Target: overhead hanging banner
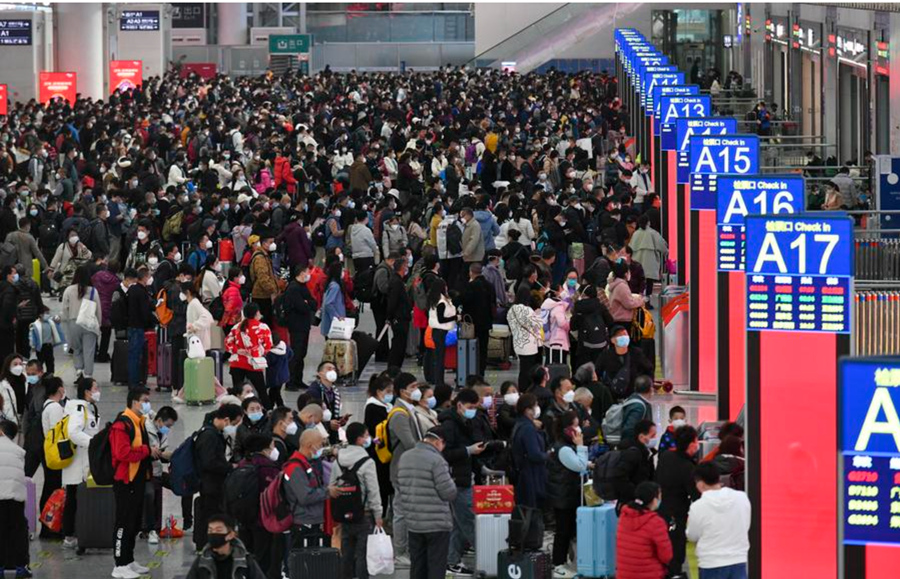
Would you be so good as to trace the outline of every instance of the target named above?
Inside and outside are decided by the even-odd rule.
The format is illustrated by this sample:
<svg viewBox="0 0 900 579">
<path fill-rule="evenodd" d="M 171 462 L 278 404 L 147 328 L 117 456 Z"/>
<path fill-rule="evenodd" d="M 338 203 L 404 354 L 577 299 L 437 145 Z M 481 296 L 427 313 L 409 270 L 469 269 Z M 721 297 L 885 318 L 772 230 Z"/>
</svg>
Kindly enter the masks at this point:
<svg viewBox="0 0 900 579">
<path fill-rule="evenodd" d="M 56 98 L 62 98 L 66 100 L 71 104 L 75 103 L 77 92 L 77 74 L 73 72 L 40 72 L 39 77 L 39 102 L 45 104 Z"/>
<path fill-rule="evenodd" d="M 122 91 L 136 88 L 142 86 L 142 61 L 138 60 L 118 60 L 110 62 L 110 94 Z"/>
</svg>

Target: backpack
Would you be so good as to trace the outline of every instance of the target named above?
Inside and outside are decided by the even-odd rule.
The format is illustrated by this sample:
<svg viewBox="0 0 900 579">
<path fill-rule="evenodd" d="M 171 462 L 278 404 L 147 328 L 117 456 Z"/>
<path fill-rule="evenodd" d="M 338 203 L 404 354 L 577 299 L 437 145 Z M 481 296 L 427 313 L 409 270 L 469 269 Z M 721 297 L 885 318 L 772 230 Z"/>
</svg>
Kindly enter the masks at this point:
<svg viewBox="0 0 900 579">
<path fill-rule="evenodd" d="M 242 524 L 251 525 L 257 521 L 259 514 L 260 495 L 258 471 L 257 466 L 247 463 L 239 466 L 227 475 L 224 484 L 224 501 L 225 511 Z"/>
<path fill-rule="evenodd" d="M 350 524 L 362 521 L 366 515 L 361 482 L 357 472 L 370 457 L 367 455 L 358 461 L 351 467 L 342 471 L 335 484 L 340 489 L 340 494 L 335 498 L 331 498 L 331 514 L 335 523 L 346 523 Z"/>
<path fill-rule="evenodd" d="M 288 318 L 285 306 L 284 299 L 285 293 L 281 292 L 276 298 L 273 304 L 273 309 L 272 309 L 275 322 L 280 326 L 288 326 Z"/>
<path fill-rule="evenodd" d="M 630 334 L 631 334 L 631 341 L 638 343 L 644 339 L 654 339 L 655 335 L 655 323 L 649 311 L 643 306 L 634 310 Z"/>
<path fill-rule="evenodd" d="M 197 437 L 203 431 L 203 427 L 184 440 L 171 455 L 169 472 L 172 492 L 179 497 L 190 496 L 200 491 L 200 478 L 196 467 L 194 447 Z"/>
<path fill-rule="evenodd" d="M 621 442 L 624 419 L 625 409 L 628 405 L 635 404 L 642 404 L 639 400 L 633 399 L 629 399 L 620 403 L 614 404 L 608 409 L 603 419 L 601 428 L 605 441 L 610 445 L 616 445 Z"/>
<path fill-rule="evenodd" d="M 27 291 L 24 295 L 17 297 L 17 302 L 16 318 L 18 323 L 29 324 L 37 320 L 39 316 L 37 306 L 33 298 L 33 295 L 31 291 Z"/>
<path fill-rule="evenodd" d="M 630 354 L 626 354 L 626 361 L 614 376 L 604 375 L 603 379 L 613 395 L 618 399 L 625 399 L 631 394 L 630 367 Z"/>
<path fill-rule="evenodd" d="M 112 485 L 114 481 L 115 471 L 112 461 L 112 455 L 109 437 L 112 425 L 117 421 L 124 421 L 127 430 L 131 431 L 131 436 L 133 433 L 133 425 L 129 419 L 125 418 L 120 415 L 115 421 L 107 423 L 104 429 L 91 438 L 88 449 L 89 466 L 91 475 L 96 485 L 101 486 L 107 486 Z"/>
<path fill-rule="evenodd" d="M 541 253 L 545 247 L 549 244 L 549 236 L 545 229 L 540 234 L 536 242 L 536 250 Z"/>
<path fill-rule="evenodd" d="M 459 221 L 457 220 L 449 224 L 446 233 L 446 250 L 449 255 L 455 255 L 463 253 L 463 245 L 462 241 L 463 235 L 462 229 L 458 225 Z"/>
<path fill-rule="evenodd" d="M 314 246 L 319 247 L 324 247 L 326 244 L 328 238 L 326 224 L 327 222 L 323 221 L 320 225 L 313 230 L 312 235 L 312 241 Z"/>
<path fill-rule="evenodd" d="M 390 419 L 397 413 L 403 413 L 409 416 L 408 410 L 399 406 L 395 406 L 389 412 L 385 420 L 376 425 L 375 434 L 376 439 L 375 444 L 375 449 L 376 455 L 380 461 L 384 464 L 390 463 L 392 459 L 393 449 L 390 443 L 389 426 Z"/>
<path fill-rule="evenodd" d="M 164 241 L 174 241 L 180 237 L 182 231 L 183 215 L 183 211 L 179 210 L 174 214 L 167 217 L 163 226 L 161 234 Z"/>
<path fill-rule="evenodd" d="M 422 276 L 413 281 L 412 291 L 412 295 L 415 307 L 424 312 L 429 312 L 427 294 Z"/>
<path fill-rule="evenodd" d="M 40 224 L 38 228 L 38 241 L 40 247 L 55 247 L 59 245 L 60 241 L 60 237 L 59 230 L 55 222 L 49 220 Z"/>
<path fill-rule="evenodd" d="M 465 160 L 466 164 L 470 165 L 474 164 L 478 161 L 477 152 L 477 147 L 475 143 L 470 143 L 465 150 Z"/>
<path fill-rule="evenodd" d="M 593 487 L 596 494 L 605 501 L 617 500 L 618 496 L 616 491 L 614 475 L 622 456 L 622 451 L 616 450 L 610 450 L 594 460 L 595 462 L 593 476 Z"/>
<path fill-rule="evenodd" d="M 302 464 L 298 459 L 292 458 L 287 460 L 279 476 L 275 477 L 259 496 L 259 520 L 266 531 L 275 534 L 283 533 L 291 528 L 293 524 L 293 513 L 285 497 L 283 488 L 284 482 L 288 477 L 284 470 L 289 464 Z"/>
<path fill-rule="evenodd" d="M 360 303 L 371 303 L 373 298 L 374 280 L 375 267 L 370 267 L 363 270 L 357 271 L 353 279 L 353 286 L 354 296 Z"/>
<path fill-rule="evenodd" d="M 77 230 L 79 238 L 82 244 L 91 249 L 88 244 L 91 244 L 91 240 L 93 236 L 93 227 L 91 223 L 86 219 L 82 219 L 77 226 Z"/>
<path fill-rule="evenodd" d="M 515 437 L 520 426 L 517 423 L 514 427 L 510 437 L 509 443 L 506 447 L 507 458 L 506 459 L 506 473 L 510 483 L 514 485 L 518 482 L 519 466 L 517 465 L 514 453 L 514 449 Z"/>
<path fill-rule="evenodd" d="M 156 295 L 157 303 L 155 310 L 158 320 L 162 327 L 167 327 L 173 318 L 174 314 L 173 310 L 168 307 L 167 301 L 167 288 L 163 286 Z"/>
<path fill-rule="evenodd" d="M 590 349 L 595 349 L 605 347 L 609 341 L 608 329 L 602 316 L 599 311 L 583 316 L 579 329 L 579 341 L 584 345 Z"/>
<path fill-rule="evenodd" d="M 68 428 L 70 415 L 66 414 L 46 434 L 43 445 L 46 467 L 52 470 L 62 470 L 71 464 L 74 458 L 75 451 L 75 447 L 68 435 Z M 87 419 L 87 409 L 84 407 L 85 419 Z"/>
<path fill-rule="evenodd" d="M 220 295 L 213 299 L 209 306 L 209 310 L 214 320 L 218 322 L 221 321 L 224 316 L 225 310 L 223 301 L 221 295 Z"/>
<path fill-rule="evenodd" d="M 4 267 L 8 267 L 16 265 L 18 258 L 17 250 L 15 245 L 8 241 L 4 241 L 0 246 L 0 266 Z"/>
</svg>

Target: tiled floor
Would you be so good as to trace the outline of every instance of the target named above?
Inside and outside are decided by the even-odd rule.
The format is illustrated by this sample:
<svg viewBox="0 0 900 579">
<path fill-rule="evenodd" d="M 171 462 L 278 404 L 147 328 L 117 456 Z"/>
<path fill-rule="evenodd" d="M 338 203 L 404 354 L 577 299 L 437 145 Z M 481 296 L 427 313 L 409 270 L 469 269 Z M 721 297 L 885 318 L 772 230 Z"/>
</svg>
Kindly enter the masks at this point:
<svg viewBox="0 0 900 579">
<path fill-rule="evenodd" d="M 31 543 L 31 558 L 36 577 L 45 577 L 49 579 L 90 579 L 109 576 L 113 566 L 112 552 L 108 551 L 97 551 L 78 556 L 72 551 L 62 549 L 59 542 L 45 541 L 35 538 Z M 188 540 L 162 540 L 158 545 L 152 546 L 139 539 L 136 551 L 137 561 L 151 568 L 150 575 L 156 579 L 184 577 L 194 559 L 192 543 Z M 668 422 L 667 410 L 670 406 L 677 403 L 688 408 L 688 422 L 695 424 L 714 418 L 713 402 L 684 399 L 677 395 L 656 396 L 653 404 L 655 421 L 664 427 Z M 127 388 L 110 385 L 109 364 L 100 364 L 95 371 L 103 392 L 100 410 L 102 420 L 108 420 L 124 408 Z M 364 370 L 357 386 L 345 389 L 342 396 L 347 411 L 360 418 L 363 414 L 363 404 L 366 399 L 365 386 L 371 373 L 384 370 L 384 365 L 372 362 Z M 180 419 L 172 430 L 173 441 L 177 443 L 200 426 L 204 415 L 210 407 L 187 407 L 180 404 L 177 408 Z M 324 340 L 315 330 L 310 345 L 305 379 L 308 383 L 313 377 L 316 365 L 321 358 Z M 63 378 L 72 396 L 74 372 L 71 358 L 58 348 L 56 354 L 58 374 Z M 513 368 L 505 371 L 489 369 L 486 378 L 489 383 L 499 386 L 502 381 L 517 378 L 517 369 L 514 362 Z M 164 499 L 164 516 L 173 515 L 180 518 L 180 503 L 167 490 Z M 155 409 L 171 403 L 168 395 L 152 392 L 151 402 Z M 374 322 L 370 314 L 364 312 L 360 329 L 374 335 Z M 422 375 L 414 360 L 408 360 L 405 369 L 418 375 Z M 296 393 L 285 393 L 286 404 L 295 408 Z M 39 496 L 43 478 L 40 469 L 36 475 Z M 401 570 L 392 576 L 400 579 L 408 577 L 408 572 Z M 59 302 L 48 300 L 52 308 L 59 309 Z"/>
</svg>

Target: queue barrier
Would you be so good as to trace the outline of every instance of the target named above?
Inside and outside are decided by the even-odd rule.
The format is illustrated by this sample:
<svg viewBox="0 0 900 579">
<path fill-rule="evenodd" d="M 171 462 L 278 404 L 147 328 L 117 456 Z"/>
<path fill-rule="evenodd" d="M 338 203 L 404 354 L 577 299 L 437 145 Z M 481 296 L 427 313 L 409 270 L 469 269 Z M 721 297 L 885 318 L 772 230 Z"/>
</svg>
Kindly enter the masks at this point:
<svg viewBox="0 0 900 579">
<path fill-rule="evenodd" d="M 676 386 L 684 386 L 690 384 L 690 345 L 689 292 L 686 286 L 668 285 L 660 295 L 661 306 L 660 310 L 661 324 L 663 336 L 661 342 L 661 356 L 662 376 Z"/>
<path fill-rule="evenodd" d="M 855 324 L 853 336 L 854 353 L 858 356 L 893 355 L 900 353 L 900 290 L 865 290 L 856 292 L 854 305 L 855 311 Z"/>
</svg>

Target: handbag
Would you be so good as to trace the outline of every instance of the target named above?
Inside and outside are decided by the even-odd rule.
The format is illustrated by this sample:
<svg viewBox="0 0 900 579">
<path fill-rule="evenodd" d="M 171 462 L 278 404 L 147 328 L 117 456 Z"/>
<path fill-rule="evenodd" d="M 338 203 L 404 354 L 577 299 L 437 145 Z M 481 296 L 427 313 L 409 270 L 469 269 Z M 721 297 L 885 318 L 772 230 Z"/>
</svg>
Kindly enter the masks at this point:
<svg viewBox="0 0 900 579">
<path fill-rule="evenodd" d="M 264 357 L 252 357 L 249 359 L 252 367 L 256 370 L 263 370 L 268 368 L 268 360 Z"/>
<path fill-rule="evenodd" d="M 92 287 L 90 297 L 86 296 L 82 299 L 78 315 L 76 319 L 76 324 L 85 330 L 99 335 L 101 334 L 99 321 L 97 317 L 97 310 L 98 304 L 93 299 L 95 290 Z"/>
<path fill-rule="evenodd" d="M 367 570 L 370 575 L 380 575 L 385 574 L 389 575 L 394 573 L 394 555 L 391 537 L 385 533 L 383 529 L 376 528 L 372 534 L 368 535 L 366 549 Z"/>
<path fill-rule="evenodd" d="M 328 340 L 350 340 L 356 325 L 356 320 L 350 317 L 346 317 L 342 319 L 333 319 L 327 338 Z"/>
<path fill-rule="evenodd" d="M 508 543 L 510 548 L 515 550 L 535 551 L 542 549 L 544 529 L 543 518 L 540 510 L 525 506 L 517 505 L 512 514 L 508 524 Z"/>
<path fill-rule="evenodd" d="M 470 315 L 464 315 L 463 320 L 458 325 L 457 333 L 458 339 L 465 340 L 475 339 L 475 327 Z"/>
</svg>

